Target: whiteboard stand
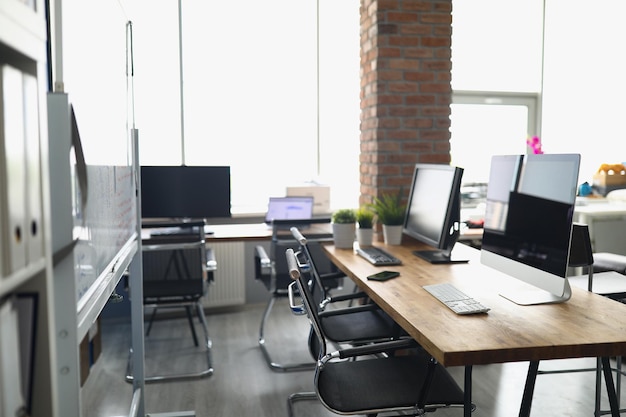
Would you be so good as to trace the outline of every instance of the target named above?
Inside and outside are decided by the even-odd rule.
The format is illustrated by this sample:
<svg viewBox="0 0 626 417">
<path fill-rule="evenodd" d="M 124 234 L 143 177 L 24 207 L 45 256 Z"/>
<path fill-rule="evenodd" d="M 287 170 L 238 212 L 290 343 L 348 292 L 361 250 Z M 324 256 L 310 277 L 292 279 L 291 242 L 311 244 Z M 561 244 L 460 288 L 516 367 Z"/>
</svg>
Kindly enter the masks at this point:
<svg viewBox="0 0 626 417">
<path fill-rule="evenodd" d="M 141 239 L 138 238 L 138 254 L 130 264 L 130 281 L 131 321 L 132 377 L 134 394 L 133 403 L 136 404 L 135 409 L 131 409 L 131 417 L 139 416 L 154 417 L 196 417 L 195 411 L 182 411 L 145 414 L 145 402 L 142 394 L 145 390 L 145 356 L 143 288 L 143 274 L 142 247 Z M 141 237 L 141 198 L 139 148 L 139 130 L 135 128 L 131 130 L 134 164 L 137 181 L 136 187 L 137 205 L 137 219 L 136 224 L 137 236 Z"/>
<path fill-rule="evenodd" d="M 131 324 L 131 346 L 133 357 L 133 388 L 134 392 L 138 397 L 137 416 L 145 416 L 145 404 L 143 394 L 145 391 L 144 331 L 143 282 L 143 273 L 142 256 L 136 256 L 129 267 L 130 277 Z M 141 237 L 141 197 L 139 159 L 138 130 L 134 128 L 130 130 L 133 150 L 133 165 L 135 169 L 137 206 L 136 217 L 136 235 Z M 141 254 L 141 239 L 138 239 L 138 253 Z"/>
</svg>

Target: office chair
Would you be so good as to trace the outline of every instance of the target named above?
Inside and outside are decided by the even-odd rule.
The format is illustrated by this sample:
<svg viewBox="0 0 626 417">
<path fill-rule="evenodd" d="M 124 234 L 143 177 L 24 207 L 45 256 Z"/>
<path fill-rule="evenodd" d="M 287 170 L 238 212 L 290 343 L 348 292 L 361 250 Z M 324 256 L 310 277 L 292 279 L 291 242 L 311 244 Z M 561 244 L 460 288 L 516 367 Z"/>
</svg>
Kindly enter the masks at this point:
<svg viewBox="0 0 626 417">
<path fill-rule="evenodd" d="M 403 329 L 377 305 L 372 302 L 363 292 L 356 292 L 339 296 L 332 296 L 328 293 L 323 276 L 319 271 L 315 258 L 312 253 L 307 238 L 303 236 L 298 228 L 292 226 L 291 231 L 295 240 L 299 242 L 299 249 L 295 255 L 300 258 L 299 264 L 301 268 L 305 268 L 309 276 L 308 286 L 314 305 L 317 310 L 321 325 L 327 340 L 336 345 L 344 344 L 357 345 L 392 340 L 407 336 Z M 313 358 L 317 359 L 317 355 L 319 351 L 318 340 L 311 329 L 309 337 L 309 349 Z M 333 303 L 355 299 L 363 300 L 363 304 L 357 306 L 326 308 Z"/>
<path fill-rule="evenodd" d="M 317 399 L 330 411 L 341 414 L 365 414 L 371 417 L 384 412 L 412 413 L 409 415 L 421 415 L 438 409 L 464 405 L 464 393 L 447 371 L 425 352 L 414 340 L 407 338 L 386 342 L 369 344 L 327 353 L 327 337 L 315 302 L 309 287 L 309 281 L 302 272 L 302 266 L 293 250 L 289 248 L 286 252 L 291 277 L 294 281 L 289 287 L 290 306 L 294 312 L 306 312 L 310 322 L 319 347 L 314 378 L 315 392 L 293 394 L 287 399 L 288 415 L 293 417 L 293 403 L 298 400 Z M 296 293 L 301 298 L 303 305 L 295 305 Z M 400 349 L 404 349 L 404 355 L 394 355 Z"/>
<path fill-rule="evenodd" d="M 303 220 L 275 220 L 272 224 L 272 236 L 269 256 L 263 246 L 259 245 L 255 247 L 254 263 L 255 267 L 255 279 L 263 284 L 270 293 L 269 299 L 261 319 L 258 342 L 263 355 L 270 369 L 279 372 L 297 371 L 313 369 L 315 364 L 311 362 L 293 363 L 282 364 L 274 360 L 266 344 L 265 329 L 267 323 L 271 316 L 272 309 L 276 301 L 281 298 L 286 299 L 288 293 L 287 288 L 291 281 L 283 251 L 290 247 L 298 247 L 298 242 L 294 240 L 289 232 L 289 228 L 295 225 L 309 227 L 330 222 L 329 217 Z M 315 257 L 323 264 L 325 289 L 337 288 L 341 285 L 344 275 L 336 270 L 335 266 L 330 262 L 322 252 L 319 244 L 326 241 L 332 241 L 332 236 L 330 232 L 317 235 L 313 240 Z"/>
<path fill-rule="evenodd" d="M 200 371 L 168 375 L 145 376 L 145 382 L 152 382 L 199 378 L 210 376 L 213 372 L 211 356 L 211 343 L 207 323 L 202 304 L 202 297 L 206 294 L 208 281 L 213 279 L 210 265 L 215 264 L 211 250 L 207 256 L 204 233 L 204 222 L 173 225 L 168 223 L 168 227 L 180 227 L 179 231 L 153 235 L 142 243 L 143 281 L 143 300 L 144 308 L 152 308 L 152 313 L 144 336 L 149 336 L 157 310 L 161 308 L 184 308 L 194 343 L 197 348 L 199 344 L 193 320 L 194 309 L 198 317 L 204 333 L 203 346 L 206 351 L 207 366 Z M 129 359 L 126 381 L 132 381 L 132 361 Z"/>
</svg>

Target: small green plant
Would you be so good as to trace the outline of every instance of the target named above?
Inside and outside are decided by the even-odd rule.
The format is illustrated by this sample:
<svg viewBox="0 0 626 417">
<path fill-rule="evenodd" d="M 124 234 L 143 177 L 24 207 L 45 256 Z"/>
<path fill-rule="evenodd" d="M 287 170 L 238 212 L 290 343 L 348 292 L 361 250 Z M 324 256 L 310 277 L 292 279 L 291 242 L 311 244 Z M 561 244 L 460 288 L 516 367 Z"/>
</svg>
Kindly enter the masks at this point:
<svg viewBox="0 0 626 417">
<path fill-rule="evenodd" d="M 373 228 L 375 213 L 368 207 L 360 207 L 356 212 L 356 221 L 361 229 L 368 229 Z"/>
<path fill-rule="evenodd" d="M 333 213 L 331 219 L 333 223 L 340 224 L 345 224 L 356 223 L 356 215 L 355 210 L 351 209 L 339 209 Z"/>
<path fill-rule="evenodd" d="M 376 197 L 370 206 L 378 218 L 379 221 L 384 225 L 402 225 L 404 221 L 406 205 L 402 203 L 402 193 L 399 192 L 395 194 L 385 194 L 380 197 Z"/>
</svg>

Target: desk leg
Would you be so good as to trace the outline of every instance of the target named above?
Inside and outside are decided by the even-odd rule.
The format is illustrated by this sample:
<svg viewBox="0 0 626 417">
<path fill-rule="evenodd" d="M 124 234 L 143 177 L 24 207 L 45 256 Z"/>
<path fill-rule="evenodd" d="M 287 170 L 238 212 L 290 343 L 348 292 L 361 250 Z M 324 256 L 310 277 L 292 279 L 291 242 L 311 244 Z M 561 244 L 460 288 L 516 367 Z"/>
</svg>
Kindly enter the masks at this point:
<svg viewBox="0 0 626 417">
<path fill-rule="evenodd" d="M 602 415 L 601 408 L 601 398 L 602 390 L 601 392 L 602 378 L 602 361 L 599 356 L 596 360 L 596 368 L 595 375 L 596 373 L 595 390 L 595 398 L 594 417 L 599 417 Z"/>
<path fill-rule="evenodd" d="M 620 414 L 617 396 L 615 389 L 609 357 L 602 357 L 602 366 L 604 374 L 608 397 L 610 406 L 611 414 L 614 417 L 619 417 Z"/>
<path fill-rule="evenodd" d="M 535 384 L 539 365 L 539 361 L 530 361 L 529 366 L 526 382 L 521 403 L 519 415 L 521 417 L 529 417 L 530 415 L 531 408 L 534 391 Z"/>
<path fill-rule="evenodd" d="M 464 387 L 464 417 L 471 417 L 472 409 L 472 366 L 470 365 L 465 366 Z"/>
</svg>

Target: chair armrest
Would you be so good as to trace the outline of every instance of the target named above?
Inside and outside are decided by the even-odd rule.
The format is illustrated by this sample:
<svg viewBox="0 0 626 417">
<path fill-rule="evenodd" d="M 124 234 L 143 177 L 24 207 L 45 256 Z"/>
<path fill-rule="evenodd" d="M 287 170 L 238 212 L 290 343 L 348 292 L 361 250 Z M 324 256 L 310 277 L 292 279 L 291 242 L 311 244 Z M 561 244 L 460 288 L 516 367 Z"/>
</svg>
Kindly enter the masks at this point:
<svg viewBox="0 0 626 417">
<path fill-rule="evenodd" d="M 381 353 L 402 349 L 417 348 L 421 346 L 413 339 L 407 338 L 400 339 L 386 342 L 375 343 L 348 348 L 327 354 L 321 361 L 324 363 L 333 358 L 337 358 L 344 359 L 367 355 L 371 355 Z"/>
<path fill-rule="evenodd" d="M 206 279 L 204 285 L 204 289 L 203 294 L 206 294 L 207 289 L 207 285 L 212 284 L 215 280 L 215 273 L 217 270 L 217 262 L 215 257 L 215 253 L 213 249 L 205 247 L 205 261 Z"/>
<path fill-rule="evenodd" d="M 206 263 L 207 271 L 209 272 L 213 272 L 217 270 L 217 262 L 215 256 L 214 250 L 211 248 L 206 248 Z"/>
<path fill-rule="evenodd" d="M 379 306 L 375 304 L 367 304 L 351 307 L 342 308 L 330 310 L 325 310 L 318 313 L 320 318 L 324 317 L 354 313 L 365 311 L 369 311 L 380 310 Z"/>
<path fill-rule="evenodd" d="M 332 302 L 349 301 L 357 299 L 369 299 L 369 296 L 364 292 L 356 292 L 358 293 L 344 294 L 340 295 L 332 296 L 328 298 L 328 301 L 332 303 Z"/>
<path fill-rule="evenodd" d="M 263 246 L 257 245 L 255 248 L 255 270 L 257 279 L 261 276 L 266 276 L 271 275 L 272 271 L 272 263 Z"/>
</svg>

